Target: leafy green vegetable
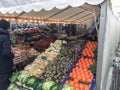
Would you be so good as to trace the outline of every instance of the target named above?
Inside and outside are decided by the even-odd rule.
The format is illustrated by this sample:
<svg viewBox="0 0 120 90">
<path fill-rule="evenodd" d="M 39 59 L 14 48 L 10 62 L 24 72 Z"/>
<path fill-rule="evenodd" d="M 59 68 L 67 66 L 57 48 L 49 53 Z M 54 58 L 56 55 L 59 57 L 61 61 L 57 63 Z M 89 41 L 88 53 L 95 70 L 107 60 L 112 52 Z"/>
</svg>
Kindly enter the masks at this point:
<svg viewBox="0 0 120 90">
<path fill-rule="evenodd" d="M 96 63 L 97 61 L 97 54 L 98 50 L 97 52 L 98 48 L 97 47 L 94 51 L 94 59 Z"/>
<path fill-rule="evenodd" d="M 50 88 L 56 83 L 53 81 L 47 80 L 47 81 L 43 83 L 43 88 L 41 89 L 46 90 L 50 90 Z"/>
<path fill-rule="evenodd" d="M 23 73 L 19 75 L 17 79 L 18 79 L 19 82 L 24 83 L 25 83 L 28 77 L 29 77 L 31 76 L 27 73 Z"/>
<path fill-rule="evenodd" d="M 96 70 L 97 64 L 95 62 L 95 64 L 90 66 L 89 69 L 94 75 L 96 72 Z"/>
<path fill-rule="evenodd" d="M 54 84 L 50 89 L 51 90 L 62 90 L 60 86 L 58 84 Z"/>
<path fill-rule="evenodd" d="M 10 78 L 11 83 L 15 82 L 16 81 L 19 74 L 19 72 L 17 71 L 13 73 L 11 79 Z"/>
<path fill-rule="evenodd" d="M 96 74 L 97 62 L 97 52 L 98 48 L 97 47 L 94 51 L 94 58 L 95 64 L 90 66 L 89 69 L 93 74 Z"/>
<path fill-rule="evenodd" d="M 75 90 L 69 85 L 65 84 L 62 90 Z"/>
<path fill-rule="evenodd" d="M 37 80 L 37 78 L 33 76 L 31 76 L 27 78 L 25 85 L 29 87 L 35 87 Z"/>
<path fill-rule="evenodd" d="M 8 88 L 7 90 L 20 90 L 15 83 L 11 83 Z"/>
<path fill-rule="evenodd" d="M 39 81 L 35 90 L 44 90 L 42 89 L 44 81 Z"/>
</svg>

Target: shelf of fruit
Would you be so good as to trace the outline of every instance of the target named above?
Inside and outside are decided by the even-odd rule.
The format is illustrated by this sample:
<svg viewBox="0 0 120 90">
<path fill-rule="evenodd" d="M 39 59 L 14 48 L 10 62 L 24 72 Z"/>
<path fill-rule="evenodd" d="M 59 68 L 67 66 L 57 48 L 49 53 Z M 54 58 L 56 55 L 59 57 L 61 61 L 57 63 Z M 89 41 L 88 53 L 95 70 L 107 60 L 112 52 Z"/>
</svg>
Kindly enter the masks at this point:
<svg viewBox="0 0 120 90">
<path fill-rule="evenodd" d="M 72 46 L 74 44 L 72 43 L 68 43 L 67 45 L 67 42 L 63 40 L 57 40 L 53 43 L 51 43 L 49 48 L 45 50 L 46 51 L 37 56 L 37 58 L 30 64 L 25 67 L 24 70 L 23 70 L 17 74 L 13 75 L 11 82 L 13 82 L 9 87 L 13 86 L 11 85 L 18 87 L 23 88 L 27 88 L 24 86 L 27 86 L 28 88 L 24 90 L 29 90 L 27 89 L 29 88 L 31 90 L 31 89 L 36 90 L 62 90 L 60 85 L 64 80 L 67 75 L 67 73 L 77 58 L 77 57 L 79 54 L 79 50 Z M 47 87 L 47 85 L 44 87 L 44 83 L 48 82 L 45 80 L 50 79 L 51 79 L 50 81 L 55 83 L 51 85 L 52 84 L 48 83 L 49 84 L 47 89 L 44 88 Z M 63 90 L 74 90 L 68 85 L 64 85 Z M 28 83 L 32 82 L 32 86 L 28 84 L 26 84 L 26 82 Z M 37 88 L 39 86 L 38 84 L 40 84 L 40 87 L 41 89 L 34 89 Z M 56 89 L 50 89 L 53 87 L 59 87 Z M 43 81 L 41 86 L 41 83 L 37 82 L 38 81 L 42 81 L 41 80 Z M 35 80 L 36 82 L 37 83 L 33 82 Z M 20 89 L 15 89 L 18 90 L 22 90 Z M 26 79 L 29 78 L 28 80 Z M 11 90 L 13 89 L 8 89 Z M 29 80 L 30 78 L 30 82 Z M 35 87 L 34 85 L 35 83 Z M 32 80 L 31 79 L 32 77 Z M 22 84 L 22 87 L 21 86 Z"/>
<path fill-rule="evenodd" d="M 82 52 L 82 54 L 76 65 L 74 67 L 71 72 L 66 79 L 66 82 L 65 83 L 69 85 L 75 90 L 94 90 L 91 88 L 93 77 L 94 79 L 94 75 L 96 72 L 96 60 L 97 50 L 96 52 L 97 48 L 97 42 L 93 42 L 89 41 L 86 45 Z"/>
<path fill-rule="evenodd" d="M 27 57 L 37 56 L 41 54 L 33 48 L 28 48 L 30 49 L 26 49 L 27 53 Z"/>
<path fill-rule="evenodd" d="M 83 56 L 92 57 L 93 59 L 94 55 L 94 50 L 95 50 L 97 46 L 97 42 L 92 41 L 94 42 L 92 42 L 88 41 L 85 47 L 82 52 L 82 53 Z"/>
</svg>

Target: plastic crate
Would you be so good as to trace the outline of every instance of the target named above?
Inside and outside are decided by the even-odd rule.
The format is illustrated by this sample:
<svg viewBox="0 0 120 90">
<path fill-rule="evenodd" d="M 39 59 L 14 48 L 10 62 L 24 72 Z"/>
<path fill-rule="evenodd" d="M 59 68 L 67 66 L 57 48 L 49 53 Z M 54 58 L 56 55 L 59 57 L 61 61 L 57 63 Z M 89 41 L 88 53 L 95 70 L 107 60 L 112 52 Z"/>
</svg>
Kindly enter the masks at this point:
<svg viewBox="0 0 120 90">
<path fill-rule="evenodd" d="M 96 84 L 96 75 L 94 75 L 94 77 L 92 81 L 90 90 L 94 90 L 94 88 Z"/>
</svg>

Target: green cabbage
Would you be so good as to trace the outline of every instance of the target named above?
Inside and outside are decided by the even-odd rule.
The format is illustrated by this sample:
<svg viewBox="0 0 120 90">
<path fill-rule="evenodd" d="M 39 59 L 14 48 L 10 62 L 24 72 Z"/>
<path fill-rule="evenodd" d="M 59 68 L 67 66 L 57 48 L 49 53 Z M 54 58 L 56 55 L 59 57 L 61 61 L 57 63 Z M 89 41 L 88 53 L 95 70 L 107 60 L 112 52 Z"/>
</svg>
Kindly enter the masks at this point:
<svg viewBox="0 0 120 90">
<path fill-rule="evenodd" d="M 43 83 L 43 88 L 41 89 L 46 90 L 50 90 L 50 88 L 56 83 L 53 81 L 49 81 L 49 80 Z"/>
<path fill-rule="evenodd" d="M 29 87 L 35 87 L 37 80 L 37 78 L 33 76 L 31 76 L 27 78 L 25 85 Z"/>
<path fill-rule="evenodd" d="M 15 83 L 11 83 L 8 88 L 7 90 L 20 90 Z"/>
<path fill-rule="evenodd" d="M 60 86 L 58 84 L 54 84 L 50 89 L 51 90 L 62 90 Z"/>
<path fill-rule="evenodd" d="M 69 85 L 65 84 L 62 90 L 73 90 L 73 88 Z"/>
<path fill-rule="evenodd" d="M 17 79 L 18 79 L 19 82 L 24 83 L 25 83 L 28 77 L 29 77 L 31 76 L 27 73 L 23 73 L 19 75 Z"/>
<path fill-rule="evenodd" d="M 43 81 L 40 81 L 40 83 L 39 81 L 35 90 L 44 90 L 42 89 L 43 83 Z"/>
</svg>

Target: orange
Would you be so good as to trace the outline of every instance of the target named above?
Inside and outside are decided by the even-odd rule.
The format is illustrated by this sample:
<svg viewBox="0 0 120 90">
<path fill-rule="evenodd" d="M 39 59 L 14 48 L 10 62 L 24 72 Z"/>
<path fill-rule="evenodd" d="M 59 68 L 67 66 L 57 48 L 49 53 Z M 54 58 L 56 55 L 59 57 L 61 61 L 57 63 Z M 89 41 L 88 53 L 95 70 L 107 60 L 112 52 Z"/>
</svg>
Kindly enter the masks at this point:
<svg viewBox="0 0 120 90">
<path fill-rule="evenodd" d="M 77 77 L 76 74 L 73 74 L 73 78 L 76 78 Z"/>
<path fill-rule="evenodd" d="M 74 74 L 70 73 L 70 77 L 74 76 L 72 75 Z"/>
<path fill-rule="evenodd" d="M 86 88 L 85 86 L 85 90 L 89 90 L 91 89 L 87 86 Z"/>
<path fill-rule="evenodd" d="M 87 79 L 88 82 L 92 82 L 92 79 L 90 78 Z"/>
<path fill-rule="evenodd" d="M 78 79 L 74 79 L 74 82 L 77 83 L 80 81 Z"/>
<path fill-rule="evenodd" d="M 81 76 L 76 77 L 79 79 L 77 80 L 81 80 L 82 79 Z"/>
<path fill-rule="evenodd" d="M 66 84 L 69 84 L 69 81 L 67 79 Z"/>
<path fill-rule="evenodd" d="M 82 81 L 87 82 L 87 81 L 86 77 L 82 77 Z"/>
<path fill-rule="evenodd" d="M 80 90 L 84 90 L 85 86 L 83 84 L 79 84 L 79 86 Z"/>
<path fill-rule="evenodd" d="M 74 82 L 72 81 L 71 80 L 70 84 L 73 88 L 74 85 Z"/>
</svg>

